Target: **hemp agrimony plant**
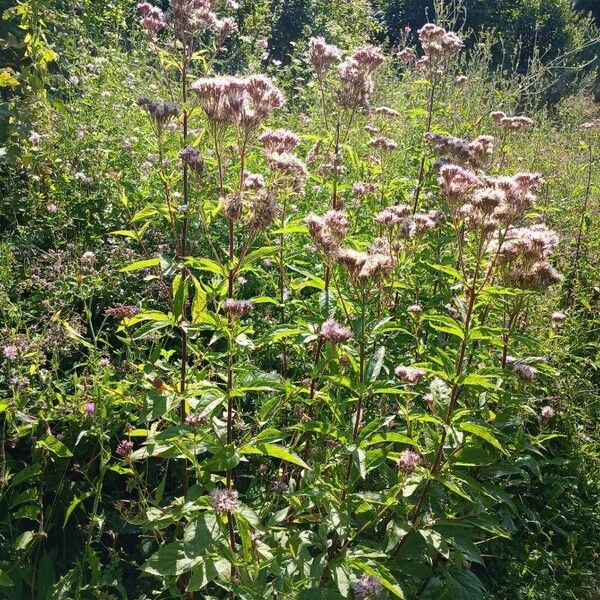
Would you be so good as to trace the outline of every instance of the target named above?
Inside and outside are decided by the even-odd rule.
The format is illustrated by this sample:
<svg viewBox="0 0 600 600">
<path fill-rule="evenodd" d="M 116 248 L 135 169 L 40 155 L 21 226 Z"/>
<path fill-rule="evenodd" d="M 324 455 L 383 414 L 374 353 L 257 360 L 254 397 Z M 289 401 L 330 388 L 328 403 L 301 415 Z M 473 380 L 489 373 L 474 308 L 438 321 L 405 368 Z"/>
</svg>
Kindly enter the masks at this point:
<svg viewBox="0 0 600 600">
<path fill-rule="evenodd" d="M 310 39 L 307 58 L 314 71 L 324 132 L 293 132 L 286 128 L 285 97 L 276 82 L 261 74 L 215 74 L 215 67 L 236 22 L 215 16 L 215 10 L 237 11 L 236 4 L 200 0 L 173 0 L 167 13 L 145 2 L 138 6 L 163 98 L 140 98 L 138 105 L 149 117 L 157 197 L 122 199 L 132 227 L 119 233 L 135 240 L 143 257 L 124 267 L 125 273 L 146 270 L 146 279 L 160 284 L 154 305 L 112 307 L 110 315 L 121 318 L 120 332 L 137 368 L 143 413 L 114 449 L 123 476 L 129 477 L 128 496 L 120 501 L 122 516 L 147 539 L 142 571 L 157 578 L 168 597 L 255 598 L 450 598 L 457 587 L 483 592 L 469 565 L 482 562 L 480 545 L 492 536 L 506 535 L 503 518 L 516 510 L 511 497 L 516 458 L 527 462 L 547 438 L 553 407 L 547 404 L 540 415 L 528 383 L 552 372 L 530 345 L 523 316 L 536 296 L 561 279 L 549 261 L 559 237 L 530 214 L 543 181 L 539 173 L 498 174 L 493 164 L 494 137 L 484 134 L 471 141 L 431 132 L 436 92 L 462 42 L 456 34 L 429 23 L 419 31 L 424 56 L 404 50 L 399 57 L 428 80 L 426 140 L 437 154 L 437 182 L 426 181 L 424 154 L 410 199 L 399 186 L 396 157 L 407 150 L 403 140 L 381 135 L 403 116 L 401 109 L 369 106 L 376 93 L 375 72 L 387 60 L 380 49 L 365 45 L 347 55 L 321 38 Z M 303 162 L 304 142 L 317 140 Z M 356 211 L 344 210 L 349 195 Z"/>
</svg>

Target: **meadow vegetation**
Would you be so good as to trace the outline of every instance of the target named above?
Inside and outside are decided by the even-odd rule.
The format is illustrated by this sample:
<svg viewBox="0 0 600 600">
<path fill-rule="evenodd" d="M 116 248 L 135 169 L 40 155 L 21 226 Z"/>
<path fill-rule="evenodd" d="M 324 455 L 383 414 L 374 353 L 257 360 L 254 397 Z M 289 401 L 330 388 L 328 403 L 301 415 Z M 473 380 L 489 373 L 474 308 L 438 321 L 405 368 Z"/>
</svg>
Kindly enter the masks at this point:
<svg viewBox="0 0 600 600">
<path fill-rule="evenodd" d="M 557 2 L 568 23 L 567 40 L 539 45 L 511 54 L 479 12 L 467 19 L 464 5 L 437 2 L 418 29 L 390 19 L 404 13 L 391 2 L 311 2 L 299 20 L 284 2 L 176 0 L 158 5 L 117 0 L 109 5 L 25 0 L 4 10 L 5 40 L 14 62 L 0 70 L 3 93 L 0 222 L 0 599 L 226 599 L 334 600 L 343 598 L 594 600 L 600 596 L 599 277 L 600 111 L 590 98 L 599 39 L 591 21 Z"/>
</svg>

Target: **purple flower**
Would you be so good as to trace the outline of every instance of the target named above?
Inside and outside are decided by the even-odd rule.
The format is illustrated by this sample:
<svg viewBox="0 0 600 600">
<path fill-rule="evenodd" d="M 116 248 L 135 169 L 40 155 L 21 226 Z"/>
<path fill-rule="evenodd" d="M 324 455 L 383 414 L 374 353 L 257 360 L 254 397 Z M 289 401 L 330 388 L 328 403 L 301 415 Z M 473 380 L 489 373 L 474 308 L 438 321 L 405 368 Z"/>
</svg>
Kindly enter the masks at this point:
<svg viewBox="0 0 600 600">
<path fill-rule="evenodd" d="M 213 507 L 217 512 L 226 513 L 233 512 L 239 508 L 238 494 L 237 490 L 218 488 L 212 490 L 210 494 L 211 498 L 211 503 Z"/>
<path fill-rule="evenodd" d="M 407 312 L 408 312 L 416 316 L 419 316 L 423 311 L 422 307 L 417 304 L 413 304 L 415 305 L 412 305 L 407 308 Z"/>
<path fill-rule="evenodd" d="M 95 413 L 96 407 L 94 402 L 86 402 L 84 406 L 84 410 L 85 412 L 88 417 L 92 417 Z M 117 451 L 118 453 L 118 448 Z"/>
<path fill-rule="evenodd" d="M 276 480 L 278 481 L 273 482 L 273 492 L 276 494 L 281 494 L 288 490 L 289 486 L 288 485 L 285 481 L 281 480 Z"/>
<path fill-rule="evenodd" d="M 513 368 L 514 372 L 519 378 L 525 381 L 530 381 L 534 380 L 537 376 L 537 369 L 529 365 L 522 363 L 517 363 Z"/>
<path fill-rule="evenodd" d="M 548 405 L 542 408 L 540 414 L 543 421 L 548 421 L 554 417 L 555 416 L 555 412 L 554 408 Z"/>
<path fill-rule="evenodd" d="M 364 599 L 379 593 L 384 587 L 375 579 L 365 573 L 357 580 L 353 586 L 354 595 L 358 599 Z"/>
<path fill-rule="evenodd" d="M 132 441 L 128 440 L 121 440 L 118 445 L 116 449 L 116 454 L 124 458 L 130 456 L 133 450 L 134 445 Z"/>
<path fill-rule="evenodd" d="M 422 369 L 406 366 L 398 366 L 395 370 L 395 374 L 400 380 L 411 384 L 415 384 L 422 380 L 426 376 L 426 371 Z"/>
<path fill-rule="evenodd" d="M 406 473 L 412 472 L 418 464 L 422 461 L 422 457 L 420 454 L 407 449 L 400 454 L 400 457 L 397 463 L 398 468 Z"/>
<path fill-rule="evenodd" d="M 3 355 L 5 359 L 11 362 L 15 361 L 17 357 L 18 348 L 14 345 L 6 345 L 3 349 Z"/>
<path fill-rule="evenodd" d="M 320 330 L 320 334 L 324 340 L 334 343 L 340 343 L 349 340 L 353 335 L 351 331 L 343 326 L 333 319 L 329 319 L 323 323 Z"/>
</svg>

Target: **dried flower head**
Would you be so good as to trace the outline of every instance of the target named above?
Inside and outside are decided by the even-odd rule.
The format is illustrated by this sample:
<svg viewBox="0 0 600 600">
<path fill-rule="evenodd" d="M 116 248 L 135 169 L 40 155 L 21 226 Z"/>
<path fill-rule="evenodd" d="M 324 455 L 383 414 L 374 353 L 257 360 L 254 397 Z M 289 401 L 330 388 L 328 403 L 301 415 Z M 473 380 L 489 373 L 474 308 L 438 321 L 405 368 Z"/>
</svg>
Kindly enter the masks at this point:
<svg viewBox="0 0 600 600">
<path fill-rule="evenodd" d="M 132 317 L 139 313 L 139 308 L 133 305 L 117 304 L 111 307 L 110 307 L 105 310 L 105 315 L 108 317 L 113 317 L 119 319 L 131 318 Z"/>
</svg>

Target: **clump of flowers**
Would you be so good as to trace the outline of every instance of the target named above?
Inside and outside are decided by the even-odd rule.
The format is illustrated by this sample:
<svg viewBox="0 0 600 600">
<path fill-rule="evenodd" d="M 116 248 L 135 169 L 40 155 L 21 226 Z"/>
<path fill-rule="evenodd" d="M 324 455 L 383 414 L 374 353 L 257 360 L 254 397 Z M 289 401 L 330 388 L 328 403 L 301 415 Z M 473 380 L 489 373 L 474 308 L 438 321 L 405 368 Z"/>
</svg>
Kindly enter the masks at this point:
<svg viewBox="0 0 600 600">
<path fill-rule="evenodd" d="M 349 224 L 344 211 L 332 210 L 321 216 L 310 214 L 306 219 L 309 232 L 315 244 L 319 249 L 327 254 L 333 253 L 339 249 L 341 243 L 348 232 Z"/>
<path fill-rule="evenodd" d="M 449 62 L 462 48 L 464 44 L 458 35 L 453 32 L 448 32 L 444 28 L 432 23 L 426 23 L 418 32 L 419 39 L 424 53 L 422 57 L 415 61 L 415 65 L 418 70 L 428 76 L 434 78 L 444 73 Z"/>
<path fill-rule="evenodd" d="M 501 111 L 492 111 L 490 115 L 493 122 L 500 127 L 509 132 L 522 130 L 530 128 L 534 122 L 531 118 L 524 116 L 516 116 L 510 117 Z"/>
<path fill-rule="evenodd" d="M 247 78 L 225 76 L 202 78 L 192 84 L 192 88 L 196 95 L 199 103 L 209 120 L 215 125 L 233 125 L 248 133 L 257 128 L 272 111 L 283 106 L 284 102 L 284 95 L 272 82 L 269 78 L 263 75 L 253 75 Z"/>
<path fill-rule="evenodd" d="M 223 304 L 223 308 L 224 312 L 228 315 L 235 316 L 243 316 L 249 313 L 253 308 L 253 303 L 249 300 L 237 300 L 233 298 L 227 298 Z"/>
<path fill-rule="evenodd" d="M 215 488 L 210 492 L 211 503 L 215 511 L 222 513 L 230 513 L 236 511 L 239 507 L 238 493 L 235 489 L 221 488 Z"/>
<path fill-rule="evenodd" d="M 426 371 L 423 369 L 414 367 L 406 366 L 398 366 L 395 370 L 395 375 L 402 381 L 413 385 L 421 381 L 426 375 Z"/>
<path fill-rule="evenodd" d="M 547 422 L 552 419 L 555 415 L 555 411 L 553 407 L 548 405 L 546 405 L 541 409 L 540 414 L 541 417 L 544 422 Z"/>
<path fill-rule="evenodd" d="M 314 37 L 309 40 L 309 44 L 307 54 L 307 58 L 313 67 L 318 76 L 322 77 L 325 72 L 334 64 L 341 60 L 341 51 L 336 45 L 329 44 L 321 37 Z"/>
<path fill-rule="evenodd" d="M 425 141 L 431 144 L 436 152 L 440 157 L 442 163 L 454 162 L 466 167 L 477 168 L 483 168 L 488 162 L 492 155 L 495 141 L 492 136 L 485 135 L 479 136 L 470 142 L 464 140 L 456 137 L 429 132 L 424 134 Z"/>
<path fill-rule="evenodd" d="M 164 12 L 159 8 L 147 2 L 141 2 L 136 6 L 140 15 L 140 24 L 147 32 L 151 40 L 156 40 L 158 34 L 166 25 L 166 18 Z"/>
<path fill-rule="evenodd" d="M 353 591 L 356 598 L 361 600 L 377 594 L 383 590 L 383 586 L 375 579 L 371 575 L 364 574 L 353 584 Z"/>
<path fill-rule="evenodd" d="M 12 344 L 3 346 L 3 356 L 7 361 L 12 362 L 16 360 L 18 355 L 18 347 Z"/>
<path fill-rule="evenodd" d="M 296 134 L 286 129 L 279 129 L 275 130 L 268 130 L 259 136 L 259 140 L 262 144 L 267 154 L 271 154 L 275 153 L 279 154 L 292 152 L 298 145 L 300 141 Z"/>
<path fill-rule="evenodd" d="M 372 77 L 374 70 L 384 62 L 384 56 L 378 48 L 370 45 L 366 45 L 359 48 L 343 61 L 339 67 L 340 88 L 337 97 L 339 104 L 345 108 L 367 108 L 374 86 Z"/>
<path fill-rule="evenodd" d="M 116 450 L 116 454 L 124 458 L 130 456 L 133 451 L 134 445 L 132 441 L 125 439 L 126 440 L 121 440 L 117 446 Z"/>
<path fill-rule="evenodd" d="M 397 463 L 398 468 L 405 473 L 411 473 L 422 460 L 422 456 L 420 454 L 407 449 L 402 451 L 398 460 Z"/>
<path fill-rule="evenodd" d="M 320 330 L 320 336 L 326 341 L 336 344 L 345 342 L 354 336 L 352 332 L 333 319 L 329 319 L 322 324 Z"/>
</svg>

